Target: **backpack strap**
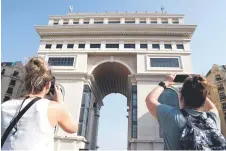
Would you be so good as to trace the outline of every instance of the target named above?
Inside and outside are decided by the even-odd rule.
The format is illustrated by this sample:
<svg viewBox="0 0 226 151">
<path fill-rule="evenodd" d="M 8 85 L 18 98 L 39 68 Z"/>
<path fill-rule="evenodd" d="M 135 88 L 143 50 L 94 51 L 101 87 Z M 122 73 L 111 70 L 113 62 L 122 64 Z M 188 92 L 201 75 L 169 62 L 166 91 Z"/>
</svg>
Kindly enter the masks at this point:
<svg viewBox="0 0 226 151">
<path fill-rule="evenodd" d="M 186 110 L 182 109 L 180 109 L 180 110 L 182 114 L 185 118 L 189 116 L 189 115 Z"/>
<path fill-rule="evenodd" d="M 24 114 L 35 102 L 41 99 L 42 98 L 38 97 L 34 99 L 27 104 L 18 114 L 12 121 L 5 131 L 1 139 L 1 146 L 2 148 L 8 136 L 13 128 Z"/>
</svg>

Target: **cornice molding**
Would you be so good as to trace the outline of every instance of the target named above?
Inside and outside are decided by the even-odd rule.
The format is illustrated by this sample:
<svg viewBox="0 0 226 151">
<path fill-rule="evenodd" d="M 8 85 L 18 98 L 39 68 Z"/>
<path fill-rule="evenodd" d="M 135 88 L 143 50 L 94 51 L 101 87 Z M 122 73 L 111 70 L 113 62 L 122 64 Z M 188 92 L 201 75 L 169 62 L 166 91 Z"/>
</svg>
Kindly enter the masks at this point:
<svg viewBox="0 0 226 151">
<path fill-rule="evenodd" d="M 184 15 L 180 14 L 174 14 L 162 13 L 144 12 L 106 12 L 100 13 L 102 12 L 98 12 L 94 13 L 69 13 L 65 15 L 51 15 L 50 14 L 49 19 L 64 19 L 81 18 L 124 18 L 122 17 L 131 18 L 141 18 L 145 17 L 146 18 L 159 17 L 163 17 L 180 18 L 184 18 Z"/>
<path fill-rule="evenodd" d="M 35 26 L 38 33 L 41 37 L 46 36 L 91 36 L 89 35 L 96 36 L 110 36 L 108 35 L 115 36 L 173 36 L 186 37 L 191 38 L 196 28 L 196 25 L 164 25 L 160 24 L 154 25 L 155 24 L 135 25 L 137 24 L 132 25 L 128 24 L 110 25 L 98 25 L 93 24 L 89 25 L 67 25 L 51 26 L 47 25 L 39 26 Z"/>
</svg>

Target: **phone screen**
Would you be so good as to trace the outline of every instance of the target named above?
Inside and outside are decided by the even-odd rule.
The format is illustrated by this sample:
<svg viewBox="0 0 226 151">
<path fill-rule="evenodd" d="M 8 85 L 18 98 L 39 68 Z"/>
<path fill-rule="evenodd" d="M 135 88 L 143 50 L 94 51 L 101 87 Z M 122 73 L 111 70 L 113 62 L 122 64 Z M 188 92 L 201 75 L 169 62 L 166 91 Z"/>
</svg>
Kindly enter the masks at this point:
<svg viewBox="0 0 226 151">
<path fill-rule="evenodd" d="M 183 83 L 188 76 L 189 78 L 189 75 L 187 74 L 182 74 L 180 75 L 176 75 L 176 76 L 173 82 Z"/>
</svg>

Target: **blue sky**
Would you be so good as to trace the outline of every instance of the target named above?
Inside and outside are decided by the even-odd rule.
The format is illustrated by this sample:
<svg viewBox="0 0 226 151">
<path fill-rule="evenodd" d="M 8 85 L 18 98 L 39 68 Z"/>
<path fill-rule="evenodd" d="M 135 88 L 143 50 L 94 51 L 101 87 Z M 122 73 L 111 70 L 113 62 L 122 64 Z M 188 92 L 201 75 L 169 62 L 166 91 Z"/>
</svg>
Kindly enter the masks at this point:
<svg viewBox="0 0 226 151">
<path fill-rule="evenodd" d="M 123 12 L 127 11 L 132 12 L 138 11 L 142 12 L 146 11 L 151 12 L 159 11 L 162 4 L 164 5 L 168 13 L 174 13 L 185 14 L 185 23 L 198 25 L 191 44 L 193 67 L 194 72 L 202 74 L 206 74 L 213 64 L 226 64 L 226 8 L 226 0 L 19 0 L 2 0 L 2 61 L 23 61 L 25 57 L 36 55 L 39 45 L 39 37 L 35 30 L 34 25 L 44 25 L 48 23 L 48 15 L 63 15 L 67 13 L 69 4 L 73 6 L 75 12 L 113 12 L 118 11 Z M 101 111 L 99 138 L 98 144 L 102 149 L 126 149 L 127 142 L 126 141 L 127 130 L 126 111 L 126 98 L 120 95 L 114 95 L 107 96 L 104 100 L 105 105 Z M 114 143 L 110 143 L 106 140 L 113 140 Z M 118 139 L 116 133 L 120 133 Z M 117 107 L 117 111 L 113 109 Z M 111 133 L 108 136 L 107 133 Z M 116 143 L 118 145 L 112 145 Z"/>
</svg>

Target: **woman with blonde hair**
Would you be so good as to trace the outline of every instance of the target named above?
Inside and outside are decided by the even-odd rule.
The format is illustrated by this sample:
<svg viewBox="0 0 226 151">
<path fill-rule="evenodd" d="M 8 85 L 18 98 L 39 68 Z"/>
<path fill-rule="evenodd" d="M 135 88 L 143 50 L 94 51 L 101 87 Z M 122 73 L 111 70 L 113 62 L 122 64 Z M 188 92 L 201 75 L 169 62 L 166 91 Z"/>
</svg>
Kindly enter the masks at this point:
<svg viewBox="0 0 226 151">
<path fill-rule="evenodd" d="M 53 77 L 51 71 L 48 64 L 42 58 L 38 57 L 32 57 L 25 66 L 26 72 L 25 82 L 25 86 L 27 94 L 19 98 L 9 100 L 3 103 L 1 107 L 1 114 L 2 150 L 43 150 L 54 151 L 54 128 L 57 124 L 65 131 L 69 133 L 76 133 L 78 128 L 77 123 L 73 119 L 71 115 L 67 112 L 62 103 L 63 99 L 62 94 L 58 85 L 55 85 L 54 95 L 51 95 L 51 101 L 44 96 L 49 92 L 51 85 L 51 81 Z"/>
</svg>

